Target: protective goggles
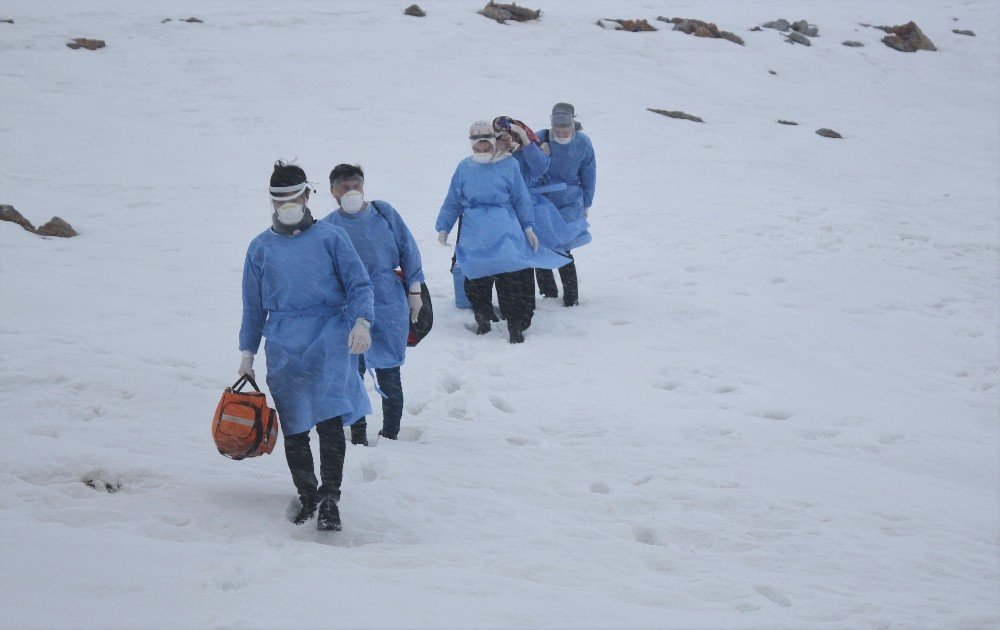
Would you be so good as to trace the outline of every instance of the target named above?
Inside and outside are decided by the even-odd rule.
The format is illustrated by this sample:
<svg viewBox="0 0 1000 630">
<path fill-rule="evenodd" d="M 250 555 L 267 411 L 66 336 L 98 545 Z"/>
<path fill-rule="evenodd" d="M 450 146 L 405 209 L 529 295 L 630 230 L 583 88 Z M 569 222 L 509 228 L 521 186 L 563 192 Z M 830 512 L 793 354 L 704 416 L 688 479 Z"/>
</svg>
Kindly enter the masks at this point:
<svg viewBox="0 0 1000 630">
<path fill-rule="evenodd" d="M 277 201 L 285 201 L 294 199 L 302 194 L 309 186 L 308 182 L 302 182 L 302 183 L 290 186 L 276 187 L 272 186 L 269 189 L 271 199 Z"/>
<path fill-rule="evenodd" d="M 573 116 L 567 113 L 560 112 L 551 115 L 550 119 L 552 127 L 574 127 L 574 121 Z"/>
<path fill-rule="evenodd" d="M 364 179 L 362 176 L 354 174 L 356 175 L 350 175 L 338 177 L 331 181 L 331 185 L 335 186 L 342 183 L 362 183 L 363 185 Z"/>
</svg>

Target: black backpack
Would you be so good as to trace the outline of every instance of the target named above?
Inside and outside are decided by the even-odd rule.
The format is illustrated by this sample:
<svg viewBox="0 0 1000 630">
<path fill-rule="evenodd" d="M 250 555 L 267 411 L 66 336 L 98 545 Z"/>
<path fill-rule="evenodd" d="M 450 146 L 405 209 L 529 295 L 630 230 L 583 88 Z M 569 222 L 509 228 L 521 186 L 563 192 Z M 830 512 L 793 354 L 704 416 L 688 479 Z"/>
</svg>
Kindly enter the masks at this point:
<svg viewBox="0 0 1000 630">
<path fill-rule="evenodd" d="M 430 294 L 426 283 L 421 282 L 421 295 L 422 305 L 416 322 L 410 321 L 407 347 L 414 347 L 429 333 L 433 325 L 433 308 Z M 391 222 L 386 213 L 380 206 L 378 202 L 373 200 L 371 204 L 376 211 L 387 223 L 398 248 L 399 244 Z M 397 270 L 396 274 L 404 285 L 404 290 L 409 291 L 409 287 L 405 284 L 405 273 L 401 270 Z"/>
</svg>

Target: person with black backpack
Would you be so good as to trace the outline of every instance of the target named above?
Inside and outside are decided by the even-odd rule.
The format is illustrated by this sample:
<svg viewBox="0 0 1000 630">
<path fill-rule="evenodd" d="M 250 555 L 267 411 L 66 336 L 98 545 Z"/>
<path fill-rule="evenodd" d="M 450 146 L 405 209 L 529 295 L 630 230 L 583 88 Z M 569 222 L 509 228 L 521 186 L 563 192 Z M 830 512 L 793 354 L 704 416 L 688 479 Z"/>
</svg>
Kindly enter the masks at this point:
<svg viewBox="0 0 1000 630">
<path fill-rule="evenodd" d="M 581 131 L 582 126 L 575 118 L 575 109 L 572 104 L 561 102 L 554 105 L 550 118 L 551 127 L 538 132 L 537 137 L 541 142 L 541 149 L 550 156 L 548 168 L 535 185 L 547 190 L 542 194 L 557 207 L 568 227 L 576 236 L 561 246 L 568 252 L 592 241 L 588 219 L 596 188 L 596 157 L 590 138 Z M 578 280 L 575 262 L 569 253 L 572 262 L 558 269 L 563 286 L 563 306 L 571 307 L 579 304 Z M 544 297 L 558 297 L 558 291 L 553 272 L 547 269 L 536 269 L 536 276 L 539 290 Z M 556 184 L 564 184 L 563 189 L 552 189 Z"/>
<path fill-rule="evenodd" d="M 359 371 L 363 374 L 366 368 L 374 370 L 382 396 L 383 422 L 379 435 L 394 440 L 398 437 L 404 403 L 400 369 L 405 359 L 410 323 L 418 321 L 423 307 L 422 290 L 424 278 L 420 253 L 413 236 L 400 215 L 388 202 L 379 200 L 366 201 L 364 197 L 364 172 L 359 165 L 339 164 L 330 173 L 330 190 L 339 207 L 322 220 L 345 229 L 374 283 L 374 320 L 372 328 L 372 347 L 359 360 Z M 364 416 L 351 425 L 353 444 L 368 445 L 366 420 Z"/>
</svg>

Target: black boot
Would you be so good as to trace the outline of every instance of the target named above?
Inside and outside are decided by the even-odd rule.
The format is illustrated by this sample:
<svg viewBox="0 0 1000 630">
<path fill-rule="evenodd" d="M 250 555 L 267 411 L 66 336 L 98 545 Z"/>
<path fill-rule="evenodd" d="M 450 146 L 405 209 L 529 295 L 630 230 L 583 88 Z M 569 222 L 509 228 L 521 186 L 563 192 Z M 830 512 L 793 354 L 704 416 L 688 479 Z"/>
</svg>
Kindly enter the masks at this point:
<svg viewBox="0 0 1000 630">
<path fill-rule="evenodd" d="M 286 458 L 293 482 L 298 492 L 301 508 L 292 520 L 295 524 L 302 524 L 312 518 L 316 511 L 318 491 L 308 431 L 284 437 L 284 447 Z"/>
<path fill-rule="evenodd" d="M 564 306 L 569 307 L 574 306 L 579 304 L 578 297 L 578 283 L 577 272 L 574 261 L 570 255 L 571 262 L 559 268 L 558 271 L 563 284 L 563 293 L 564 291 L 563 302 Z"/>
<path fill-rule="evenodd" d="M 524 343 L 524 337 L 523 332 L 515 327 L 509 325 L 509 343 L 514 344 Z"/>
<path fill-rule="evenodd" d="M 316 513 L 317 509 L 317 503 L 313 500 L 308 500 L 304 501 L 300 498 L 300 510 L 291 521 L 297 525 L 301 525 L 311 520 Z"/>
<path fill-rule="evenodd" d="M 366 433 L 367 424 L 366 426 L 366 420 L 363 418 L 351 425 L 351 442 L 355 445 L 369 446 Z"/>
<path fill-rule="evenodd" d="M 337 505 L 337 500 L 331 496 L 323 498 L 319 505 L 317 521 L 317 529 L 320 531 L 340 531 L 342 528 L 339 511 Z"/>
<path fill-rule="evenodd" d="M 397 440 L 398 438 L 398 434 L 389 435 L 381 431 L 379 431 L 378 436 L 386 438 L 392 440 Z"/>
</svg>

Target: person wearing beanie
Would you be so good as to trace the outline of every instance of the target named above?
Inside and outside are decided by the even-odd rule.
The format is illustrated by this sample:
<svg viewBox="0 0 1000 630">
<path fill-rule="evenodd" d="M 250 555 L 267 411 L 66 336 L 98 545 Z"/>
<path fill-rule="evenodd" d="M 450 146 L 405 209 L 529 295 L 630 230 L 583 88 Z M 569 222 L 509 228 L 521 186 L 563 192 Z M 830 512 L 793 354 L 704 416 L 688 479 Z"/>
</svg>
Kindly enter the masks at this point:
<svg viewBox="0 0 1000 630">
<path fill-rule="evenodd" d="M 299 499 L 293 522 L 301 525 L 318 513 L 318 530 L 341 530 L 339 503 L 346 445 L 343 427 L 370 412 L 370 403 L 357 369 L 357 356 L 371 347 L 370 327 L 374 316 L 372 282 L 346 231 L 333 225 L 314 221 L 307 205 L 311 193 L 303 169 L 280 161 L 274 165 L 269 187 L 272 226 L 251 240 L 245 259 L 242 288 L 243 311 L 238 343 L 243 356 L 238 373 L 254 378 L 253 361 L 264 336 L 268 385 L 276 407 L 284 439 L 285 455 Z M 309 434 L 314 426 L 320 438 L 320 482 L 316 478 Z"/>
<path fill-rule="evenodd" d="M 490 122 L 478 121 L 471 126 L 469 132 L 472 154 L 458 163 L 436 221 L 439 242 L 444 246 L 452 229 L 461 218 L 456 246 L 456 257 L 465 277 L 464 286 L 475 316 L 477 334 L 488 334 L 495 319 L 492 303 L 492 293 L 495 284 L 501 311 L 506 316 L 510 343 L 524 342 L 524 331 L 530 326 L 535 307 L 533 282 L 530 276 L 535 268 L 554 269 L 566 264 L 567 258 L 541 246 L 534 232 L 534 212 L 530 195 L 517 163 L 508 153 L 498 149 L 496 135 Z"/>
<path fill-rule="evenodd" d="M 581 130 L 582 126 L 575 120 L 575 108 L 570 104 L 561 102 L 554 105 L 550 118 L 550 129 L 543 129 L 537 135 L 542 144 L 541 148 L 549 154 L 550 160 L 548 169 L 535 184 L 541 189 L 564 183 L 566 188 L 559 190 L 550 189 L 543 193 L 558 209 L 569 229 L 575 235 L 563 245 L 567 251 L 583 246 L 592 240 L 588 219 L 596 188 L 596 159 L 591 141 Z M 563 305 L 569 307 L 579 304 L 578 280 L 575 262 L 569 253 L 572 262 L 558 269 L 563 286 Z M 546 297 L 558 297 L 558 291 L 552 270 L 538 269 L 536 275 L 540 293 Z"/>
<path fill-rule="evenodd" d="M 382 401 L 383 423 L 379 436 L 395 440 L 399 432 L 404 402 L 400 371 L 405 358 L 410 321 L 416 321 L 422 307 L 421 286 L 424 281 L 420 252 L 410 231 L 400 215 L 388 202 L 379 200 L 366 201 L 364 195 L 364 173 L 360 166 L 340 163 L 330 173 L 330 190 L 339 207 L 322 220 L 346 230 L 374 285 L 374 320 L 371 349 L 359 358 L 359 371 L 363 374 L 366 368 L 374 369 L 379 387 L 385 396 Z M 366 418 L 362 417 L 351 425 L 352 443 L 368 446 Z M 403 281 L 395 273 L 396 268 L 402 269 Z"/>
</svg>

